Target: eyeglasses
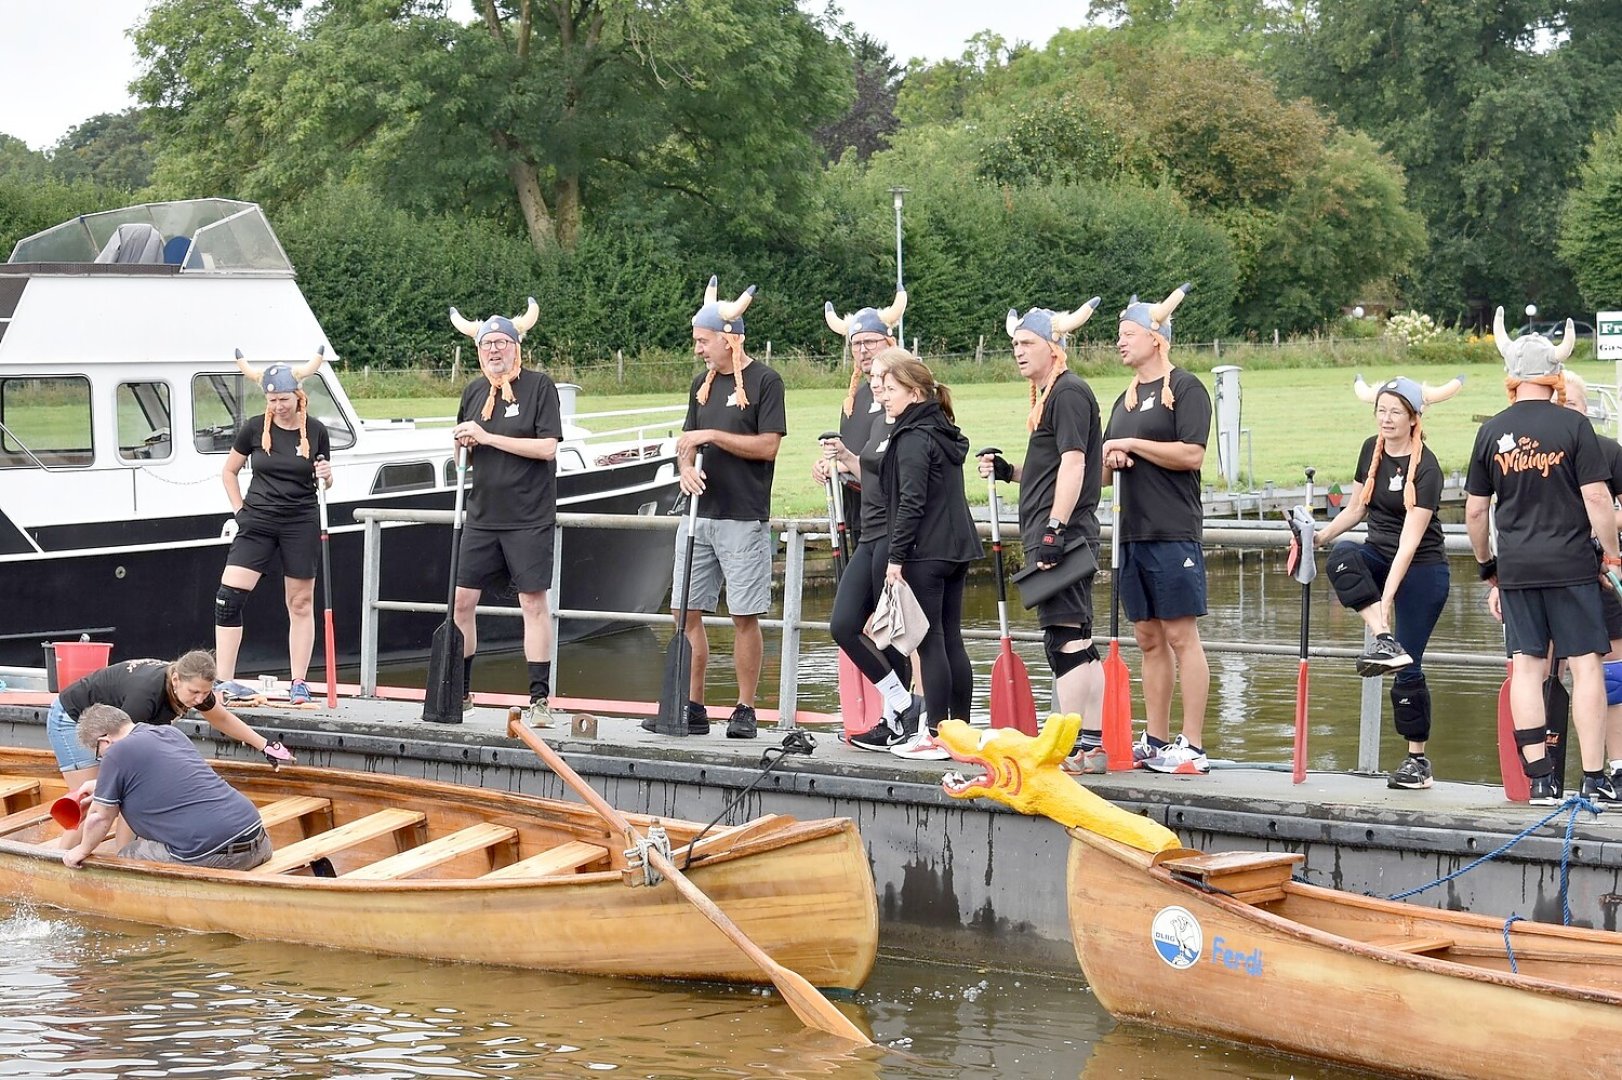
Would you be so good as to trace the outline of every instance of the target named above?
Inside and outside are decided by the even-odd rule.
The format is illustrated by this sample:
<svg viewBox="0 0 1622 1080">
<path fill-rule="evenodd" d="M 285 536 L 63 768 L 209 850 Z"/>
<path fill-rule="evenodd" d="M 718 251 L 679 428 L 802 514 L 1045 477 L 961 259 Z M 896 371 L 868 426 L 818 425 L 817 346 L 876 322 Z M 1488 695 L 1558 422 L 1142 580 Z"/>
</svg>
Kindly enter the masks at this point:
<svg viewBox="0 0 1622 1080">
<path fill-rule="evenodd" d="M 96 759 L 100 762 L 103 752 L 102 744 L 111 742 L 110 736 L 102 736 L 95 740 L 96 752 L 95 750 Z"/>
<path fill-rule="evenodd" d="M 851 346 L 853 350 L 871 351 L 881 349 L 887 345 L 888 339 L 883 337 L 872 337 L 863 339 L 852 339 Z"/>
<path fill-rule="evenodd" d="M 504 339 L 486 339 L 479 344 L 479 349 L 490 350 L 500 350 L 515 344 L 513 340 L 502 338 Z"/>
</svg>

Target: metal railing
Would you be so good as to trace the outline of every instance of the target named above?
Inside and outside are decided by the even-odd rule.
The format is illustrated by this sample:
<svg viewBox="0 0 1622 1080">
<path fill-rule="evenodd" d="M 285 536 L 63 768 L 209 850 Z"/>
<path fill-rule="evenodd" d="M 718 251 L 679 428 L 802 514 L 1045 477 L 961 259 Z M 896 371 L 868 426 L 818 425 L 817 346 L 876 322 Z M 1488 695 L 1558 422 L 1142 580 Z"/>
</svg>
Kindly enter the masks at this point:
<svg viewBox="0 0 1622 1080">
<path fill-rule="evenodd" d="M 805 631 L 828 632 L 829 623 L 802 618 L 805 557 L 811 541 L 832 542 L 826 520 L 774 517 L 770 524 L 782 537 L 785 547 L 781 618 L 760 618 L 761 628 L 781 631 L 777 730 L 791 730 L 798 721 L 798 664 L 801 640 Z M 354 510 L 354 518 L 364 524 L 360 691 L 363 696 L 374 696 L 379 682 L 378 619 L 382 612 L 447 613 L 444 603 L 387 600 L 378 596 L 384 526 L 453 523 L 453 510 L 361 508 Z M 671 533 L 673 553 L 678 517 L 559 512 L 555 543 L 551 597 L 561 596 L 562 529 L 583 527 Z M 1377 773 L 1382 728 L 1382 679 L 1363 679 L 1361 694 L 1357 772 Z M 1270 549 L 1288 545 L 1288 528 L 1263 524 L 1236 526 L 1206 523 L 1205 545 Z M 552 606 L 552 663 L 556 673 L 560 623 L 566 620 L 604 620 L 650 626 L 673 625 L 674 619 L 668 610 L 649 613 L 561 608 Z M 1204 641 L 1207 652 L 1298 658 L 1297 645 L 1234 641 Z M 1505 656 L 1434 650 L 1425 653 L 1425 661 L 1442 665 L 1503 670 Z M 1356 659 L 1361 648 L 1314 645 L 1307 650 L 1309 659 Z M 478 615 L 522 618 L 519 607 L 478 604 Z M 1450 554 L 1469 552 L 1468 541 L 1461 533 L 1448 532 L 1445 543 Z M 997 630 L 963 629 L 965 640 L 1000 641 Z M 1010 638 L 1023 643 L 1041 643 L 1040 632 L 1014 630 Z M 704 616 L 705 626 L 731 626 L 730 617 Z M 989 523 L 976 522 L 981 538 L 989 538 Z M 1347 532 L 1347 539 L 1360 539 L 1365 533 L 1362 527 Z M 1121 637 L 1122 647 L 1138 648 L 1134 637 Z M 1104 524 L 1101 537 L 1107 542 L 1111 526 Z"/>
</svg>

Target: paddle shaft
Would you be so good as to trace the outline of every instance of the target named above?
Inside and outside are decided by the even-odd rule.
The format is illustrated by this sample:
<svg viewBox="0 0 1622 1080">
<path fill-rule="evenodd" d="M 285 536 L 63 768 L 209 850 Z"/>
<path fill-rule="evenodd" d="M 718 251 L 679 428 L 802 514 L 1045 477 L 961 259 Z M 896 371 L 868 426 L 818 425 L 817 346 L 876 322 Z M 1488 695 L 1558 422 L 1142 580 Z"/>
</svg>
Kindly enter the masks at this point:
<svg viewBox="0 0 1622 1080">
<path fill-rule="evenodd" d="M 454 624 L 454 609 L 459 565 L 460 537 L 463 528 L 465 504 L 465 473 L 468 450 L 467 446 L 459 446 L 457 456 L 457 486 L 453 519 L 453 536 L 451 550 L 446 622 Z"/>
<path fill-rule="evenodd" d="M 847 530 L 843 507 L 843 494 L 838 476 L 838 460 L 824 458 L 827 469 L 825 488 L 831 547 L 835 556 L 836 582 L 841 577 L 847 561 L 846 536 Z M 819 436 L 819 444 L 841 437 L 838 432 L 830 431 Z"/>
<path fill-rule="evenodd" d="M 696 546 L 696 528 L 699 494 L 689 495 L 686 526 L 687 530 L 682 587 L 674 644 L 674 667 L 678 679 L 686 684 L 666 689 L 678 695 L 678 699 L 662 703 L 661 715 L 664 720 L 673 725 L 679 720 L 684 726 L 686 722 L 686 701 L 690 695 L 690 654 L 686 635 L 690 601 L 691 576 Z M 695 453 L 694 470 L 701 471 L 703 456 L 702 448 Z"/>
<path fill-rule="evenodd" d="M 326 693 L 327 707 L 334 710 L 337 705 L 337 678 L 330 561 L 330 541 L 329 518 L 326 483 L 317 478 L 324 605 L 324 627 L 326 678 L 327 688 Z"/>
<path fill-rule="evenodd" d="M 649 846 L 645 851 L 646 860 L 758 967 L 766 974 L 804 1024 L 864 1046 L 873 1043 L 802 976 L 776 962 L 747 936 L 700 888 L 691 882 L 663 853 Z M 551 771 L 572 788 L 595 813 L 624 837 L 629 848 L 639 838 L 628 820 L 569 766 L 556 751 L 520 720 L 509 720 L 508 732 L 528 745 Z"/>
<path fill-rule="evenodd" d="M 1309 683 L 1308 660 L 1311 595 L 1310 585 L 1303 583 L 1300 590 L 1302 596 L 1297 693 L 1292 768 L 1292 783 L 1299 784 L 1305 781 L 1308 737 L 1307 719 L 1309 699 Z M 1312 510 L 1314 469 L 1306 468 L 1305 503 L 1309 514 Z M 1303 550 L 1300 558 L 1307 559 L 1315 557 L 1311 550 Z"/>
<path fill-rule="evenodd" d="M 1120 553 L 1122 526 L 1122 502 L 1124 469 L 1116 469 L 1113 475 L 1112 481 L 1111 514 L 1112 535 L 1111 546 L 1111 608 L 1110 635 L 1112 643 L 1119 638 L 1119 580 L 1121 569 Z"/>
<path fill-rule="evenodd" d="M 988 479 L 988 486 L 990 510 L 990 526 L 997 587 L 997 604 L 1000 636 L 1005 647 L 1010 642 L 1010 635 L 1007 611 L 1006 585 L 1004 577 L 1004 559 L 1000 525 L 1001 507 L 996 488 L 996 480 L 994 475 Z"/>
</svg>

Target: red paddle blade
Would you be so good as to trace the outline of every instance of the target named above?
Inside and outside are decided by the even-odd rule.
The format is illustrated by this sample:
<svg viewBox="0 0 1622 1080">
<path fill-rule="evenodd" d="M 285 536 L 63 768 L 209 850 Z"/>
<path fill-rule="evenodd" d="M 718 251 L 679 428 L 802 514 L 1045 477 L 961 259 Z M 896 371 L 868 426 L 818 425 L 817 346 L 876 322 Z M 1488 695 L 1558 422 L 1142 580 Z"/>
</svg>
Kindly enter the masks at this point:
<svg viewBox="0 0 1622 1080">
<path fill-rule="evenodd" d="M 328 710 L 337 709 L 337 670 L 335 648 L 335 638 L 332 611 L 328 608 L 325 613 L 324 629 L 325 633 L 326 691 L 326 702 Z"/>
<path fill-rule="evenodd" d="M 1035 736 L 1038 730 L 1035 706 L 1027 669 L 1022 659 L 1012 651 L 1011 642 L 1005 638 L 1002 642 L 1002 648 L 992 667 L 992 687 L 990 703 L 991 723 L 992 728 L 1013 728 L 1029 736 Z"/>
<path fill-rule="evenodd" d="M 841 650 L 839 654 L 839 694 L 842 725 L 846 738 L 865 732 L 878 723 L 882 714 L 883 696 L 863 675 L 860 669 L 850 657 Z"/>
<path fill-rule="evenodd" d="M 1510 702 L 1511 678 L 1507 674 L 1500 687 L 1497 712 L 1498 750 L 1502 783 L 1506 799 L 1511 802 L 1526 803 L 1530 797 L 1530 782 L 1523 769 L 1521 757 L 1515 742 L 1513 717 Z"/>
<path fill-rule="evenodd" d="M 1131 745 L 1132 737 L 1130 673 L 1120 652 L 1118 641 L 1112 639 L 1103 665 L 1104 687 L 1103 714 L 1103 742 L 1110 772 L 1134 769 Z"/>
<path fill-rule="evenodd" d="M 1306 763 L 1308 736 L 1308 661 L 1303 659 L 1299 662 L 1294 733 L 1292 780 L 1294 784 L 1302 784 L 1306 776 Z"/>
</svg>

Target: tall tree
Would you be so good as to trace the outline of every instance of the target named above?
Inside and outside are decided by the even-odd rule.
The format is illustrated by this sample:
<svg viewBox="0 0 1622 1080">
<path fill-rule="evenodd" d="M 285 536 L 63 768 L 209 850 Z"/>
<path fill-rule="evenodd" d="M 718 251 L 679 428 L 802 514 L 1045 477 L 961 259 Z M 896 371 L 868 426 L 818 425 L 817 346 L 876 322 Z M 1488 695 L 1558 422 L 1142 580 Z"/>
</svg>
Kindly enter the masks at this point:
<svg viewBox="0 0 1622 1080">
<path fill-rule="evenodd" d="M 1611 126 L 1597 135 L 1591 143 L 1577 183 L 1569 195 L 1561 215 L 1559 234 L 1559 253 L 1572 270 L 1584 299 L 1594 309 L 1622 309 L 1622 112 L 1618 112 Z"/>
<path fill-rule="evenodd" d="M 849 109 L 843 117 L 817 130 L 817 140 L 829 160 L 837 159 L 846 149 L 855 149 L 859 160 L 866 161 L 873 153 L 887 145 L 889 136 L 897 130 L 896 104 L 902 69 L 883 43 L 865 34 L 857 34 L 848 41 L 854 76 L 854 96 Z"/>
<path fill-rule="evenodd" d="M 154 164 L 150 135 L 141 128 L 139 110 L 129 109 L 122 112 L 96 115 L 70 129 L 54 147 L 51 154 L 52 166 L 57 175 L 67 180 L 88 179 L 98 184 L 133 191 L 146 187 L 151 181 Z"/>
</svg>

